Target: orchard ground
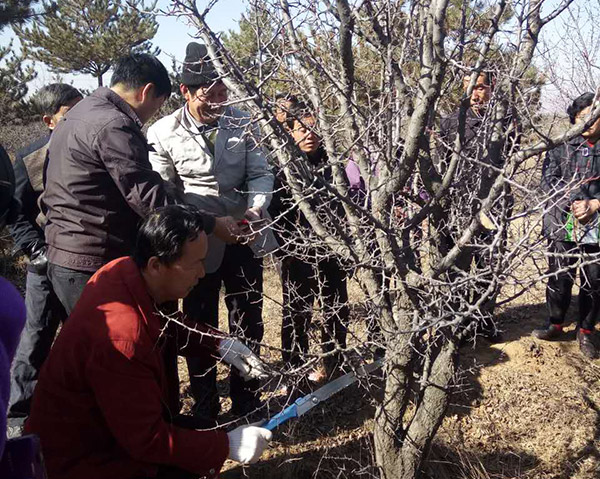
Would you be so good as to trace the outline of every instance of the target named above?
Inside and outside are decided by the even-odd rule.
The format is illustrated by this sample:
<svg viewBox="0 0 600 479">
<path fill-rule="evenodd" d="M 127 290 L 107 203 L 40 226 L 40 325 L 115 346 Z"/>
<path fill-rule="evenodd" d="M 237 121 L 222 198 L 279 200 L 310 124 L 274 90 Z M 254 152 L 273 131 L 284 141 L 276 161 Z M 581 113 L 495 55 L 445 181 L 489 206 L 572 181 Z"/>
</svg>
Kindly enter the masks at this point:
<svg viewBox="0 0 600 479">
<path fill-rule="evenodd" d="M 538 284 L 516 300 L 498 311 L 498 325 L 503 332 L 504 342 L 492 345 L 483 339 L 461 349 L 460 374 L 448 413 L 434 442 L 425 471 L 430 478 L 509 479 L 590 479 L 600 477 L 600 361 L 589 361 L 580 354 L 575 338 L 575 323 L 567 328 L 567 340 L 559 342 L 543 342 L 530 337 L 531 330 L 545 323 L 544 284 Z M 223 478 L 336 478 L 373 477 L 371 432 L 377 394 L 377 379 L 369 391 L 352 386 L 302 417 L 275 431 L 273 447 L 267 452 L 260 463 L 246 469 L 228 463 Z M 265 299 L 264 303 L 265 343 L 278 348 L 280 344 L 281 310 L 281 287 L 277 271 L 272 267 L 265 270 Z M 229 402 L 226 398 L 226 369 L 219 367 L 224 421 L 228 419 Z M 354 313 L 350 336 L 357 342 L 365 331 L 365 323 Z M 277 413 L 276 404 L 283 402 L 283 396 L 272 391 L 264 395 L 274 400 L 269 412 Z M 356 284 L 350 283 L 350 301 L 362 295 Z M 575 295 L 569 317 L 570 322 L 577 317 L 577 299 Z M 190 403 L 187 380 L 181 384 L 188 408 Z M 226 327 L 226 308 L 221 302 L 221 328 Z M 277 351 L 267 353 L 267 361 L 276 363 L 279 359 Z M 179 365 L 183 375 L 187 374 L 183 359 Z"/>
</svg>

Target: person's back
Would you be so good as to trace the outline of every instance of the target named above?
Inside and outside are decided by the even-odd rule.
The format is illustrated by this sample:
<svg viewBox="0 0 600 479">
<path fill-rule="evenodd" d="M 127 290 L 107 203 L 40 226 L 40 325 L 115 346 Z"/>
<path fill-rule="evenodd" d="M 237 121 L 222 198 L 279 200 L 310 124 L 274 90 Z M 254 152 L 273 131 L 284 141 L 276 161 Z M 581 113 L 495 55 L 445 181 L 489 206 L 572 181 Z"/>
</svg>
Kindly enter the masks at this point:
<svg viewBox="0 0 600 479">
<path fill-rule="evenodd" d="M 129 356 L 137 355 L 150 365 L 152 354 L 153 343 L 143 323 L 144 317 L 132 310 L 133 297 L 145 295 L 143 291 L 136 291 L 124 282 L 124 275 L 133 273 L 126 263 L 117 261 L 98 272 L 90 281 L 81 298 L 58 337 L 43 370 L 36 389 L 30 417 L 26 425 L 26 432 L 32 431 L 40 436 L 50 477 L 89 477 L 88 472 L 96 467 L 98 477 L 113 477 L 106 474 L 118 471 L 125 475 L 142 466 L 126 459 L 120 445 L 114 441 L 98 406 L 95 391 L 100 385 L 100 371 L 109 355 L 125 355 L 130 345 L 136 344 L 135 350 L 131 349 Z M 148 372 L 158 377 L 164 372 L 157 362 Z M 113 458 L 102 466 L 102 456 Z M 126 400 L 128 391 L 121 391 L 122 399 Z M 119 318 L 120 323 L 117 328 L 114 319 Z M 105 388 L 110 389 L 110 384 L 103 384 Z"/>
<path fill-rule="evenodd" d="M 46 188 L 43 198 L 47 211 L 46 237 L 49 244 L 49 259 L 51 263 L 79 270 L 94 271 L 107 261 L 128 253 L 132 250 L 139 218 L 149 211 L 134 210 L 133 202 L 141 203 L 141 199 L 164 196 L 162 181 L 151 169 L 145 139 L 141 131 L 142 124 L 133 110 L 118 95 L 107 88 L 100 88 L 73 108 L 55 131 L 49 149 L 49 158 L 46 174 Z M 131 163 L 151 177 L 155 177 L 154 181 L 134 183 L 138 176 L 130 163 L 122 160 L 126 154 Z M 116 135 L 117 131 L 124 134 Z"/>
</svg>

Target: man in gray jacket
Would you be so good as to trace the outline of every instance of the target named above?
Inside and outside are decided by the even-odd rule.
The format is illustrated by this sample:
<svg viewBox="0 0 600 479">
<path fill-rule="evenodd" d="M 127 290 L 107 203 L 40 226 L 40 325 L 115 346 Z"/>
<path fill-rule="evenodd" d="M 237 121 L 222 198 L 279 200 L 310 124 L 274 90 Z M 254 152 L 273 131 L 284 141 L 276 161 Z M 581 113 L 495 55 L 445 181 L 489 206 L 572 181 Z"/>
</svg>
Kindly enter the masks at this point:
<svg viewBox="0 0 600 479">
<path fill-rule="evenodd" d="M 148 131 L 148 140 L 154 150 L 150 155 L 151 164 L 185 201 L 213 214 L 232 216 L 242 225 L 261 222 L 269 204 L 273 186 L 273 178 L 262 150 L 257 143 L 258 133 L 248 114 L 225 104 L 229 95 L 208 55 L 206 46 L 193 42 L 187 46 L 180 89 L 186 101 L 186 105 L 155 123 Z M 218 326 L 218 304 L 221 285 L 225 286 L 231 333 L 242 336 L 255 345 L 262 340 L 262 260 L 255 257 L 250 247 L 241 243 L 227 245 L 217 238 L 210 238 L 206 264 L 207 274 L 184 301 L 184 312 L 190 317 L 214 326 Z M 216 388 L 216 371 L 214 363 L 188 358 L 192 392 L 196 401 L 195 414 L 215 417 L 220 409 Z M 257 381 L 244 382 L 233 370 L 231 377 L 232 412 L 236 415 L 243 415 L 253 411 L 259 406 Z"/>
</svg>

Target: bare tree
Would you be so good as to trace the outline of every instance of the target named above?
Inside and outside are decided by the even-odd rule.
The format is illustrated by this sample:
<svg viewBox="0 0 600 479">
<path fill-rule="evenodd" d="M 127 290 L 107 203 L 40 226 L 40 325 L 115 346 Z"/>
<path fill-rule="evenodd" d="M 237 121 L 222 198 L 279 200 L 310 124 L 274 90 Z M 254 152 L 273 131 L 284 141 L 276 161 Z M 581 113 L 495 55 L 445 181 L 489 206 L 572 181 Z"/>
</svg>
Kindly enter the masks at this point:
<svg viewBox="0 0 600 479">
<path fill-rule="evenodd" d="M 533 63 L 542 30 L 569 7 L 570 0 L 548 7 L 543 0 L 480 2 L 366 0 L 362 1 L 263 0 L 250 2 L 261 22 L 257 51 L 261 61 L 241 64 L 223 45 L 204 18 L 218 2 L 207 2 L 203 10 L 192 0 L 174 0 L 168 13 L 187 16 L 196 26 L 227 86 L 252 113 L 262 129 L 263 143 L 284 180 L 283 185 L 310 226 L 297 229 L 281 250 L 308 251 L 320 258 L 336 257 L 354 275 L 364 294 L 364 315 L 374 334 L 343 346 L 337 343 L 324 354 L 367 357 L 372 349 L 386 347 L 384 394 L 376 413 L 374 431 L 375 459 L 382 478 L 416 478 L 447 409 L 455 383 L 460 345 L 475 338 L 480 330 L 493 328 L 493 306 L 503 285 L 502 303 L 508 302 L 543 278 L 543 245 L 536 233 L 545 204 L 539 192 L 539 154 L 578 134 L 600 116 L 597 106 L 587 122 L 550 138 L 538 115 L 539 84 Z M 328 159 L 327 165 L 315 165 L 297 150 L 286 127 L 274 120 L 275 106 L 269 84 L 284 85 L 310 103 Z M 475 142 L 467 138 L 469 99 L 481 72 L 493 78 L 494 87 L 487 108 L 482 109 Z M 449 112 L 448 97 L 466 77 L 470 79 L 458 111 L 453 135 L 442 135 L 436 125 L 438 116 Z M 364 196 L 352 196 L 344 169 L 350 157 L 357 165 L 365 184 Z M 247 69 L 269 63 L 269 74 L 249 78 Z M 292 373 L 305 374 L 312 361 Z M 532 265 L 534 272 L 522 273 L 523 264 Z M 273 228 L 281 227 L 281 218 L 273 217 Z"/>
</svg>

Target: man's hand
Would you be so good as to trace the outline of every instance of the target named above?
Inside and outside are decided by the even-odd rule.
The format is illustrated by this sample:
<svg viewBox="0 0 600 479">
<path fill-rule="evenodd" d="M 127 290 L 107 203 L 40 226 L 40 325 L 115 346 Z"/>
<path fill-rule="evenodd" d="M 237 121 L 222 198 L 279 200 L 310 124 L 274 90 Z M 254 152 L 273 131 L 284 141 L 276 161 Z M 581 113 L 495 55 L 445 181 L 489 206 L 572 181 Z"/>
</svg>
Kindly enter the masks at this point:
<svg viewBox="0 0 600 479">
<path fill-rule="evenodd" d="M 230 337 L 221 339 L 218 349 L 218 353 L 225 362 L 239 370 L 240 374 L 244 380 L 257 379 L 263 379 L 268 377 L 264 363 L 243 343 L 236 339 Z"/>
<path fill-rule="evenodd" d="M 587 200 L 578 200 L 573 202 L 571 209 L 574 215 L 581 224 L 587 224 L 593 216 L 600 208 L 600 200 L 594 199 L 590 200 L 586 199 Z"/>
<path fill-rule="evenodd" d="M 261 221 L 262 219 L 262 209 L 258 207 L 251 207 L 253 208 L 248 208 L 245 213 L 244 216 L 249 222 Z"/>
<path fill-rule="evenodd" d="M 230 216 L 220 217 L 215 218 L 216 222 L 214 227 L 213 234 L 223 241 L 228 244 L 234 244 L 239 242 L 240 238 L 244 233 L 234 218 Z"/>
<path fill-rule="evenodd" d="M 258 232 L 262 227 L 265 220 L 263 219 L 262 214 L 262 209 L 258 207 L 253 207 L 248 209 L 247 209 L 244 215 L 244 220 L 242 223 L 244 234 L 244 242 L 248 243 L 252 243 L 256 238 Z"/>
<path fill-rule="evenodd" d="M 272 432 L 264 428 L 258 427 L 262 422 L 241 426 L 227 433 L 229 441 L 229 453 L 228 458 L 243 464 L 251 464 L 257 462 L 260 458 L 264 450 L 267 446 L 272 437 Z"/>
</svg>

